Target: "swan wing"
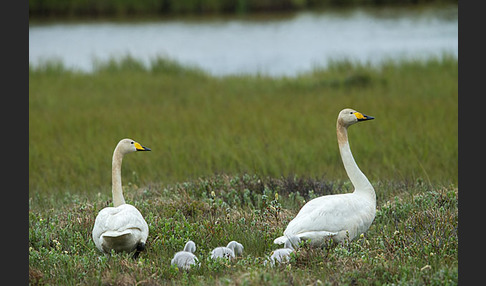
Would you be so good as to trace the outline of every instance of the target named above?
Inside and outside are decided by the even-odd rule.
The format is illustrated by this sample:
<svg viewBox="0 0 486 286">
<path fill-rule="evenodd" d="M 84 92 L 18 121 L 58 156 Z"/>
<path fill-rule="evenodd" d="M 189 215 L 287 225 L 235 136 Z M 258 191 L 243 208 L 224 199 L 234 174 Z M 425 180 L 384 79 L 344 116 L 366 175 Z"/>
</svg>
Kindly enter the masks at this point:
<svg viewBox="0 0 486 286">
<path fill-rule="evenodd" d="M 352 233 L 350 238 L 362 229 L 367 229 L 374 217 L 374 208 L 365 200 L 351 193 L 349 194 L 329 195 L 316 198 L 304 205 L 297 215 L 288 225 L 284 233 L 285 236 L 295 235 L 303 239 L 315 239 L 325 237 L 334 236 L 341 232 L 346 231 Z M 277 238 L 281 241 L 284 239 Z"/>
</svg>

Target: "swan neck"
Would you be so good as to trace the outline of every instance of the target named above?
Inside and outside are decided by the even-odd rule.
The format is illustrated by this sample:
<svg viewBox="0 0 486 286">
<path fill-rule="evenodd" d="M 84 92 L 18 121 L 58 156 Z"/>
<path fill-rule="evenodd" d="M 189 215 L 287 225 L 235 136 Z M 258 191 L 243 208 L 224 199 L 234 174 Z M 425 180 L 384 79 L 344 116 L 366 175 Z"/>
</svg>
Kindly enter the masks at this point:
<svg viewBox="0 0 486 286">
<path fill-rule="evenodd" d="M 112 165 L 112 191 L 113 203 L 114 207 L 117 207 L 123 204 L 125 204 L 125 202 L 122 190 L 121 173 L 121 167 L 122 163 L 123 155 L 118 149 L 115 149 L 113 156 Z"/>
<path fill-rule="evenodd" d="M 349 141 L 348 143 L 347 127 L 341 125 L 338 121 L 337 129 L 337 133 L 339 148 L 344 167 L 349 178 L 355 189 L 354 192 L 364 194 L 374 200 L 376 200 L 374 189 L 369 181 L 359 168 L 355 161 L 350 148 Z"/>
</svg>

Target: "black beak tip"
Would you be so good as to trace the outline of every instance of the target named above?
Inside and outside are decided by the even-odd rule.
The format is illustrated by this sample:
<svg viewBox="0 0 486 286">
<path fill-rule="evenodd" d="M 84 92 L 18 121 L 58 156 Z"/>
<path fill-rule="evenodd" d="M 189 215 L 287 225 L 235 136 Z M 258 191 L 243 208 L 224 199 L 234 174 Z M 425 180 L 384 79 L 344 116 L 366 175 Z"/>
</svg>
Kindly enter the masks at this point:
<svg viewBox="0 0 486 286">
<path fill-rule="evenodd" d="M 363 114 L 363 118 L 357 120 L 360 121 L 365 121 L 375 119 L 375 117 L 366 115 Z"/>
</svg>

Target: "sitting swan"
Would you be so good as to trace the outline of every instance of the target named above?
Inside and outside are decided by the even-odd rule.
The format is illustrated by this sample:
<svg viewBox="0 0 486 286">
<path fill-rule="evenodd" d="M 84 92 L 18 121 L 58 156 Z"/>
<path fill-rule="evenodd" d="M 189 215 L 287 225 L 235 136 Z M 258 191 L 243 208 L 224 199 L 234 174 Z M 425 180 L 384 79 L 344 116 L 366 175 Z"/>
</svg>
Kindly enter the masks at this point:
<svg viewBox="0 0 486 286">
<path fill-rule="evenodd" d="M 242 255 L 243 251 L 244 248 L 242 244 L 237 242 L 238 241 L 230 241 L 226 247 L 217 247 L 211 251 L 211 258 L 214 259 L 221 258 L 225 258 L 230 260 L 234 259 L 236 255 Z"/>
<path fill-rule="evenodd" d="M 307 202 L 301 209 L 297 215 L 288 225 L 284 232 L 284 236 L 279 237 L 274 240 L 274 244 L 282 244 L 286 242 L 291 235 L 295 235 L 304 240 L 310 240 L 311 246 L 319 246 L 326 242 L 330 239 L 334 242 L 342 242 L 346 239 L 352 240 L 358 235 L 367 231 L 374 219 L 376 210 L 376 197 L 374 189 L 366 177 L 358 167 L 352 155 L 348 141 L 347 128 L 353 124 L 362 121 L 373 119 L 375 117 L 367 116 L 354 110 L 348 108 L 341 111 L 338 116 L 337 123 L 337 136 L 340 153 L 346 171 L 349 178 L 355 189 L 352 193 L 329 195 L 318 197 Z"/>
<path fill-rule="evenodd" d="M 196 246 L 194 242 L 190 240 L 186 243 L 184 248 L 183 251 L 180 251 L 176 253 L 171 261 L 171 265 L 176 265 L 180 268 L 185 269 L 183 270 L 188 270 L 190 269 L 192 265 L 197 265 L 198 260 L 195 254 L 194 253 L 196 250 Z"/>
<path fill-rule="evenodd" d="M 112 166 L 112 189 L 113 203 L 114 207 L 107 207 L 101 210 L 96 217 L 92 233 L 92 237 L 97 248 L 106 255 L 109 256 L 112 249 L 116 252 L 120 252 L 124 251 L 129 252 L 136 250 L 133 257 L 137 258 L 139 254 L 145 247 L 145 243 L 148 236 L 148 226 L 142 215 L 134 206 L 125 203 L 122 191 L 121 172 L 122 159 L 125 154 L 137 151 L 150 151 L 150 149 L 141 145 L 136 141 L 129 139 L 122 139 L 117 145 L 113 153 Z"/>
</svg>

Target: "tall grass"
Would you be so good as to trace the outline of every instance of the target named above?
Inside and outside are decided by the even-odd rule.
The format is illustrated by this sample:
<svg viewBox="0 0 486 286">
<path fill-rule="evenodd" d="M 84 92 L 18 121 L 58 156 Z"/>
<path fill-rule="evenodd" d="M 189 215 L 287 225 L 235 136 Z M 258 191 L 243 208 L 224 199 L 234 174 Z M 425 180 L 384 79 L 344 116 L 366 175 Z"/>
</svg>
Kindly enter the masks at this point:
<svg viewBox="0 0 486 286">
<path fill-rule="evenodd" d="M 55 64 L 29 70 L 29 193 L 108 193 L 111 180 L 111 158 L 114 147 L 121 138 L 130 137 L 151 148 L 152 153 L 132 154 L 124 161 L 123 172 L 124 183 L 145 184 L 149 182 L 172 183 L 222 172 L 229 174 L 252 173 L 264 176 L 286 176 L 292 174 L 340 180 L 347 180 L 337 148 L 335 125 L 337 113 L 343 108 L 351 107 L 377 118 L 350 128 L 350 143 L 357 163 L 371 181 L 388 180 L 414 180 L 421 178 L 431 183 L 457 183 L 457 132 L 458 106 L 457 59 L 446 57 L 423 62 L 386 63 L 379 67 L 342 62 L 334 63 L 327 69 L 304 74 L 294 78 L 269 78 L 262 76 L 248 76 L 212 77 L 197 69 L 183 67 L 173 62 L 160 59 L 147 68 L 131 59 L 100 65 L 93 74 L 67 71 Z"/>
</svg>

